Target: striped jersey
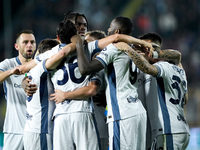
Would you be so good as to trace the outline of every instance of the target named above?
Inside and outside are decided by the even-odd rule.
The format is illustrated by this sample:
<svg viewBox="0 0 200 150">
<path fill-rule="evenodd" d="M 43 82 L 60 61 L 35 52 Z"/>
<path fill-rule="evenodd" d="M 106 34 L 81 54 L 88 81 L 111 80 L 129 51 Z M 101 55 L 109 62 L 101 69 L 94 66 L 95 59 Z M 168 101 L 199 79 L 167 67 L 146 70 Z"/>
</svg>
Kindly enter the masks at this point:
<svg viewBox="0 0 200 150">
<path fill-rule="evenodd" d="M 153 77 L 150 75 L 145 75 L 145 85 L 146 101 L 146 105 L 151 125 L 151 130 L 155 132 L 158 135 L 164 134 L 179 133 L 189 133 L 189 127 L 186 120 L 183 107 L 184 105 L 184 100 L 185 94 L 187 91 L 187 84 L 186 75 L 184 70 L 177 66 L 164 61 L 160 61 L 154 64 L 154 65 L 158 66 L 159 70 L 159 73 L 157 77 Z"/>
<path fill-rule="evenodd" d="M 146 112 L 141 102 L 138 98 L 138 94 L 137 92 L 138 86 L 138 82 L 137 78 L 140 73 L 139 69 L 138 69 L 127 54 L 120 51 L 112 44 L 110 44 L 95 58 L 100 61 L 104 67 L 105 73 L 105 79 L 107 84 L 106 91 L 106 97 L 108 110 L 107 117 L 107 122 L 119 120 L 131 117 Z"/>
<path fill-rule="evenodd" d="M 3 83 L 5 97 L 7 101 L 6 105 L 7 105 L 6 109 L 6 113 L 4 123 L 3 132 L 10 133 L 12 133 L 23 134 L 25 122 L 26 122 L 26 95 L 22 87 L 21 88 L 21 83 L 23 79 L 26 76 L 22 75 L 12 75 L 6 79 Z M 21 63 L 18 57 L 14 57 L 16 58 L 6 59 L 0 63 L 0 70 L 4 72 L 5 71 L 12 69 L 19 65 L 21 65 Z"/>
<path fill-rule="evenodd" d="M 36 84 L 38 89 L 37 89 L 36 93 L 31 96 L 27 96 L 27 100 L 26 102 L 27 106 L 26 117 L 26 122 L 25 129 L 23 130 L 36 133 L 47 133 L 52 134 L 53 132 L 53 122 L 51 118 L 52 118 L 54 109 L 55 109 L 55 105 L 54 101 L 49 101 L 50 95 L 50 94 L 54 93 L 54 90 L 53 85 L 50 79 L 49 74 L 45 67 L 45 64 L 46 60 L 39 62 L 34 68 L 33 68 L 29 71 L 28 76 L 31 80 L 31 84 Z"/>
<path fill-rule="evenodd" d="M 51 79 L 54 85 L 54 88 L 57 89 L 61 90 L 65 92 L 69 91 L 73 91 L 88 85 L 89 81 L 96 80 L 97 82 L 101 82 L 101 80 L 98 76 L 98 75 L 93 76 L 89 75 L 85 76 L 81 75 L 79 69 L 78 70 L 77 56 L 76 54 L 72 54 L 68 56 L 63 60 L 63 61 L 52 74 Z M 56 116 L 62 114 L 77 112 L 93 112 L 92 104 L 90 99 L 85 100 L 78 100 L 80 101 L 74 100 L 66 100 L 62 103 L 56 104 L 56 108 L 54 112 L 54 116 Z M 85 52 L 89 60 L 90 60 L 101 50 L 97 48 L 97 44 L 94 42 L 90 42 L 89 44 L 85 46 Z M 44 52 L 43 54 L 38 56 L 37 59 L 40 60 L 46 59 L 43 57 L 48 57 L 53 55 L 65 46 L 67 44 L 60 44 L 52 49 L 52 50 L 45 52 L 49 54 L 46 55 Z"/>
</svg>

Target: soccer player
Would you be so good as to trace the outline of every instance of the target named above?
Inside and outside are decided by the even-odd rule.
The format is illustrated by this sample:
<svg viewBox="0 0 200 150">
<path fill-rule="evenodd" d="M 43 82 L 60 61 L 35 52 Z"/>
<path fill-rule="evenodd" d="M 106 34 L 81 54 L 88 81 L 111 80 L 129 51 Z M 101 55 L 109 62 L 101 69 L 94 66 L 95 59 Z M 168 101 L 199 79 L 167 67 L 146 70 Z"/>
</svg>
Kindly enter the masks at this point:
<svg viewBox="0 0 200 150">
<path fill-rule="evenodd" d="M 185 103 L 185 96 L 187 92 L 187 84 L 186 75 L 184 70 L 178 66 L 180 62 L 180 53 L 177 51 L 170 50 L 169 49 L 167 53 L 163 52 L 166 50 L 153 51 L 153 59 L 158 59 L 160 60 L 152 65 L 148 62 L 144 57 L 140 55 L 127 44 L 123 43 L 127 47 L 117 47 L 126 52 L 131 58 L 135 63 L 144 73 L 149 74 L 145 76 L 145 81 L 146 105 L 149 117 L 151 128 L 152 140 L 154 140 L 151 149 L 182 149 L 186 149 L 189 142 L 189 127 L 186 121 L 183 108 Z M 161 46 L 161 41 L 157 35 L 149 33 L 139 38 L 149 42 L 153 42 L 157 41 L 159 46 Z M 175 58 L 179 58 L 178 61 L 171 61 Z M 168 59 L 168 61 L 163 61 L 164 59 Z M 155 60 L 148 58 L 153 61 Z"/>
<path fill-rule="evenodd" d="M 16 66 L 27 63 L 30 61 L 33 54 L 36 48 L 36 43 L 33 31 L 29 30 L 22 30 L 21 32 L 17 34 L 15 46 L 15 49 L 18 50 L 18 56 L 10 59 L 6 59 L 2 62 L 0 64 L 0 83 L 3 83 L 4 87 L 5 96 L 7 101 L 6 115 L 5 117 L 3 133 L 4 131 L 4 145 L 3 149 L 5 150 L 9 150 L 13 149 L 22 150 L 24 149 L 23 140 L 23 135 L 24 127 L 26 120 L 26 95 L 24 91 L 21 86 L 21 83 L 24 77 L 24 75 L 19 75 L 19 72 Z"/>
<path fill-rule="evenodd" d="M 106 117 L 104 113 L 105 111 L 106 105 L 105 88 L 105 84 L 103 70 L 97 74 L 101 77 L 101 86 L 100 90 L 96 95 L 92 97 L 94 110 L 94 114 L 100 136 L 101 148 L 103 150 L 107 150 L 108 148 L 108 127 L 106 123 Z M 85 37 L 85 39 L 88 43 L 99 39 L 105 38 L 106 36 L 104 32 L 99 30 L 96 30 L 92 31 L 86 32 Z M 68 99 L 68 97 L 64 97 L 65 93 L 57 89 L 55 94 L 52 94 L 52 96 L 51 100 L 53 100 L 57 99 L 57 102 L 62 102 L 66 99 Z"/>
<path fill-rule="evenodd" d="M 106 103 L 105 90 L 106 82 L 105 84 L 104 72 L 102 69 L 99 73 L 101 76 L 102 80 L 101 87 L 100 91 L 96 95 L 92 97 L 94 110 L 94 113 L 97 124 L 98 130 L 100 135 L 101 149 L 102 150 L 107 150 L 108 148 L 108 126 L 106 123 L 106 117 L 104 113 L 106 108 Z M 106 36 L 105 32 L 99 30 L 95 30 L 93 31 L 87 32 L 85 35 L 85 39 L 87 42 L 88 43 L 97 40 L 105 38 Z"/>
<path fill-rule="evenodd" d="M 56 90 L 61 90 L 67 92 L 69 98 L 64 101 L 65 102 L 60 103 L 55 99 L 56 104 L 56 108 L 54 112 L 54 138 L 53 145 L 54 149 L 82 149 L 88 150 L 99 149 L 99 145 L 97 132 L 93 117 L 93 111 L 91 105 L 91 101 L 88 97 L 93 96 L 97 93 L 98 88 L 100 87 L 100 83 L 98 78 L 91 76 L 81 76 L 81 75 L 78 69 L 76 54 L 71 54 L 58 66 L 56 71 L 52 75 L 52 81 Z M 67 21 L 60 23 L 57 29 L 57 38 L 63 43 L 58 46 L 53 48 L 52 50 L 40 55 L 38 55 L 37 60 L 43 60 L 47 57 L 51 55 L 60 51 L 66 44 L 70 43 L 70 39 L 66 38 L 67 32 L 65 32 L 69 30 L 67 26 L 65 26 L 66 22 Z M 91 57 L 96 54 L 94 53 L 87 51 L 89 58 L 93 58 Z M 77 95 L 74 95 L 74 90 L 76 90 Z M 75 34 L 77 33 L 75 30 Z M 67 35 L 68 36 L 72 35 Z"/>
<path fill-rule="evenodd" d="M 51 118 L 52 118 L 54 109 L 55 109 L 55 103 L 53 102 L 49 102 L 49 98 L 50 96 L 54 91 L 54 89 L 51 81 L 50 80 L 49 75 L 47 71 L 44 67 L 44 62 L 41 62 L 36 66 L 29 71 L 27 77 L 31 79 L 30 83 L 34 84 L 39 88 L 33 96 L 28 96 L 27 99 L 26 103 L 27 107 L 26 112 L 26 122 L 24 130 L 24 138 L 23 136 L 24 148 L 26 150 L 30 150 L 41 149 L 52 150 L 53 140 L 53 122 Z M 44 52 L 51 49 L 52 48 L 59 44 L 59 41 L 54 39 L 45 39 L 40 42 L 40 43 L 37 50 L 36 55 Z"/>
<path fill-rule="evenodd" d="M 120 149 L 145 150 L 146 121 L 146 112 L 141 102 L 138 98 L 137 89 L 137 77 L 140 72 L 135 65 L 126 54 L 121 52 L 112 44 L 108 45 L 96 58 L 89 63 L 88 59 L 86 58 L 84 53 L 81 39 L 78 36 L 74 38 L 74 42 L 76 43 L 78 60 L 78 64 L 81 74 L 90 74 L 99 71 L 104 68 L 105 72 L 105 76 L 107 85 L 106 90 L 106 97 L 108 109 L 108 114 L 107 119 L 109 130 L 109 149 Z M 129 18 L 123 17 L 117 17 L 112 21 L 108 30 L 108 35 L 117 33 L 131 35 L 133 28 L 133 22 Z M 152 49 L 152 45 L 136 38 L 133 44 L 138 44 L 146 48 Z"/>
</svg>

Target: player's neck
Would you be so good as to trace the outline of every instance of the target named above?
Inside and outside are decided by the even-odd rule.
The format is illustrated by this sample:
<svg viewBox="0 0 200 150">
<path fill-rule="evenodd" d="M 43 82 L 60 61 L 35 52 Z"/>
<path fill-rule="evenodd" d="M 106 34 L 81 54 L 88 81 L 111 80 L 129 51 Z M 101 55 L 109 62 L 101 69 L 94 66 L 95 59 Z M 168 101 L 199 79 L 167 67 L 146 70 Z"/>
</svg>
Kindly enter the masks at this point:
<svg viewBox="0 0 200 150">
<path fill-rule="evenodd" d="M 27 63 L 32 60 L 31 58 L 29 59 L 24 58 L 23 56 L 19 55 L 19 59 L 22 65 Z"/>
</svg>

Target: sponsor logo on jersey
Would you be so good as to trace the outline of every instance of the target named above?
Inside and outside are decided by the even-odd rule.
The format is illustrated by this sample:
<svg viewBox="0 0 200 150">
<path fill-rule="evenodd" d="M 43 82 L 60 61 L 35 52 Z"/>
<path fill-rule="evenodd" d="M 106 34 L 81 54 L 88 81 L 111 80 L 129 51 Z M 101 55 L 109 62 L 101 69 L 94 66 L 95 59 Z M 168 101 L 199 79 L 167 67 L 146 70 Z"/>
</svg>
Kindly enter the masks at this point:
<svg viewBox="0 0 200 150">
<path fill-rule="evenodd" d="M 129 103 L 134 102 L 135 103 L 139 100 L 138 97 L 133 98 L 132 96 L 128 96 L 127 99 L 127 100 Z"/>
<path fill-rule="evenodd" d="M 146 78 L 144 81 L 145 84 L 152 81 L 152 78 Z"/>
<path fill-rule="evenodd" d="M 17 88 L 21 88 L 21 85 L 19 85 L 15 83 L 14 82 L 14 87 Z"/>
<path fill-rule="evenodd" d="M 32 118 L 33 116 L 28 113 L 26 113 L 26 119 L 28 120 L 32 120 Z"/>
<path fill-rule="evenodd" d="M 186 121 L 184 117 L 184 115 L 183 117 L 180 113 L 177 117 L 177 119 L 180 121 L 184 121 L 182 122 L 186 123 Z"/>
</svg>

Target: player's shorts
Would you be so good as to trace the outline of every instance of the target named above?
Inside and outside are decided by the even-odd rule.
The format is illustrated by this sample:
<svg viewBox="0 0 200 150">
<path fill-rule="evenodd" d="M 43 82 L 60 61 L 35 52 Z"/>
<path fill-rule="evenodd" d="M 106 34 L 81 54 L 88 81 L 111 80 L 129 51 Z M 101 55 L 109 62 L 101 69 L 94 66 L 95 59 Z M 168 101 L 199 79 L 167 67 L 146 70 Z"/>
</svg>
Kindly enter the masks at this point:
<svg viewBox="0 0 200 150">
<path fill-rule="evenodd" d="M 24 149 L 27 150 L 52 150 L 53 144 L 52 146 L 53 142 L 53 135 L 44 133 L 35 133 L 26 131 L 25 130 L 23 139 L 24 143 Z"/>
<path fill-rule="evenodd" d="M 24 150 L 23 138 L 23 134 L 18 134 L 8 133 L 4 133 L 4 143 L 3 150 Z"/>
<path fill-rule="evenodd" d="M 64 114 L 56 116 L 55 120 L 54 121 L 54 134 L 53 149 L 60 150 L 68 149 L 71 150 L 99 150 L 100 148 L 100 140 L 98 134 L 97 127 L 94 123 L 94 119 L 92 114 L 90 113 L 86 113 L 80 112 L 82 113 L 78 113 Z"/>
<path fill-rule="evenodd" d="M 187 147 L 189 143 L 190 135 L 187 133 L 180 133 L 176 134 L 168 134 L 170 135 L 166 134 L 157 136 L 154 140 L 152 144 L 151 150 L 162 150 L 166 149 L 171 150 L 185 150 Z"/>
<path fill-rule="evenodd" d="M 146 124 L 147 118 L 146 113 L 142 113 L 142 114 L 137 115 L 129 118 L 117 121 L 111 122 L 110 121 L 108 125 L 109 127 L 109 150 L 145 150 L 146 146 Z"/>
</svg>

